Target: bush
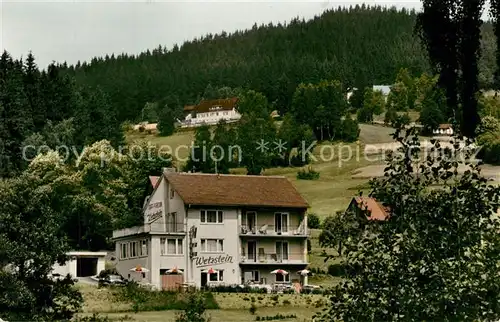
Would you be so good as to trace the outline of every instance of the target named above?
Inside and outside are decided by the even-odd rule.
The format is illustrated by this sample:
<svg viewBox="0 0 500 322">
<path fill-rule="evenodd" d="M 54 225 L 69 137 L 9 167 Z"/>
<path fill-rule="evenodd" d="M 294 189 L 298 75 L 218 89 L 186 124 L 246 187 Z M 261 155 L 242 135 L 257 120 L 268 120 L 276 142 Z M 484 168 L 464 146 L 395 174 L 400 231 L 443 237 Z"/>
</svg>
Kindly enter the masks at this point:
<svg viewBox="0 0 500 322">
<path fill-rule="evenodd" d="M 250 314 L 255 315 L 255 314 L 257 310 L 257 306 L 256 308 L 255 304 L 252 303 L 249 309 Z"/>
<path fill-rule="evenodd" d="M 124 287 L 113 288 L 115 289 L 118 299 L 127 302 L 131 302 L 134 312 L 145 311 L 174 310 L 184 310 L 190 303 L 181 297 L 183 293 L 167 291 L 156 291 L 143 287 L 142 287 L 135 282 L 130 282 Z M 196 292 L 203 300 L 207 309 L 218 309 L 219 307 L 212 293 L 208 292 Z"/>
<path fill-rule="evenodd" d="M 344 265 L 340 264 L 333 264 L 328 266 L 328 274 L 339 277 L 344 276 L 345 276 L 345 269 Z"/>
<path fill-rule="evenodd" d="M 357 121 L 352 119 L 348 116 L 345 120 L 342 121 L 341 132 L 341 137 L 344 141 L 349 142 L 353 142 L 357 140 L 358 140 L 360 132 L 359 125 Z"/>
<path fill-rule="evenodd" d="M 124 133 L 129 132 L 133 130 L 134 129 L 134 125 L 129 121 L 126 121 L 122 123 L 122 129 Z"/>
<path fill-rule="evenodd" d="M 302 180 L 318 180 L 320 176 L 320 173 L 312 169 L 312 167 L 310 167 L 306 170 L 302 169 L 298 171 L 297 175 L 297 179 Z"/>
<path fill-rule="evenodd" d="M 309 228 L 314 229 L 320 229 L 321 223 L 319 217 L 315 214 L 311 213 L 313 214 L 308 214 L 307 218 L 308 226 Z"/>
<path fill-rule="evenodd" d="M 262 293 L 267 293 L 267 289 L 263 289 L 251 288 L 247 286 L 241 287 L 237 285 L 216 285 L 218 286 L 213 286 L 205 287 L 205 290 L 207 290 L 211 292 L 222 293 L 259 293 L 264 294 Z"/>
<path fill-rule="evenodd" d="M 94 313 L 92 316 L 78 317 L 72 320 L 75 322 L 110 322 L 110 319 L 106 316 L 102 316 L 98 314 Z"/>
<path fill-rule="evenodd" d="M 255 320 L 258 321 L 266 321 L 279 320 L 294 319 L 298 317 L 295 314 L 285 315 L 279 313 L 273 316 L 257 316 Z"/>
<path fill-rule="evenodd" d="M 206 322 L 210 321 L 210 317 L 206 313 L 207 305 L 206 301 L 203 297 L 199 292 L 192 292 L 187 294 L 188 296 L 184 310 L 179 314 L 178 314 L 176 318 L 176 322 Z"/>
</svg>

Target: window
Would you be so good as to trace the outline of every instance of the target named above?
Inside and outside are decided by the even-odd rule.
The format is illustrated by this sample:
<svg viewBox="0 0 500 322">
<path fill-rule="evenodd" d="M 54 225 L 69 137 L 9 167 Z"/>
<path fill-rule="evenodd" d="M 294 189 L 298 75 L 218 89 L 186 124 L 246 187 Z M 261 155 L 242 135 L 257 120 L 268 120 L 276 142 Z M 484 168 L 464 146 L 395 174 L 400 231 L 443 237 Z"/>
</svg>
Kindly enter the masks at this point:
<svg viewBox="0 0 500 322">
<path fill-rule="evenodd" d="M 223 223 L 224 216 L 223 215 L 223 211 L 219 210 L 201 210 L 200 213 L 200 219 L 201 223 Z"/>
<path fill-rule="evenodd" d="M 138 241 L 133 241 L 120 244 L 120 259 L 126 259 L 144 256 L 148 256 L 148 241 L 149 240 L 146 239 Z"/>
<path fill-rule="evenodd" d="M 290 280 L 290 274 L 285 274 L 287 275 L 281 274 L 276 274 L 276 282 L 289 282 Z"/>
<path fill-rule="evenodd" d="M 161 238 L 160 241 L 160 251 L 161 255 L 165 255 L 165 244 L 166 238 Z"/>
<path fill-rule="evenodd" d="M 148 254 L 148 240 L 142 240 L 141 243 L 141 251 L 140 256 L 147 256 Z"/>
<path fill-rule="evenodd" d="M 133 258 L 138 256 L 138 242 L 131 242 L 130 244 L 129 242 L 130 250 L 130 257 Z"/>
<path fill-rule="evenodd" d="M 175 191 L 172 187 L 170 190 L 170 199 L 173 199 L 175 195 Z"/>
<path fill-rule="evenodd" d="M 275 213 L 275 232 L 280 234 L 283 233 L 287 233 L 288 231 L 288 214 L 286 213 Z"/>
<path fill-rule="evenodd" d="M 128 244 L 126 243 L 122 243 L 121 245 L 120 243 L 121 251 L 121 259 L 126 259 L 127 257 L 127 248 Z"/>
<path fill-rule="evenodd" d="M 256 270 L 252 271 L 251 270 L 252 276 L 252 281 L 259 282 L 260 282 L 260 271 Z"/>
<path fill-rule="evenodd" d="M 201 252 L 213 253 L 222 252 L 223 252 L 223 239 L 201 239 Z"/>
<path fill-rule="evenodd" d="M 289 256 L 288 242 L 284 242 L 278 241 L 280 242 L 276 242 L 276 250 L 277 260 L 279 261 L 288 260 Z"/>
<path fill-rule="evenodd" d="M 183 240 L 181 239 L 177 239 L 177 254 L 183 254 Z"/>
<path fill-rule="evenodd" d="M 182 255 L 183 253 L 183 239 L 171 238 L 161 238 L 160 242 L 161 244 L 160 248 L 161 250 L 161 255 Z"/>
<path fill-rule="evenodd" d="M 176 239 L 167 239 L 167 254 L 176 254 Z"/>
<path fill-rule="evenodd" d="M 209 274 L 209 281 L 213 282 L 222 281 L 223 281 L 223 270 L 220 270 L 211 274 Z"/>
</svg>

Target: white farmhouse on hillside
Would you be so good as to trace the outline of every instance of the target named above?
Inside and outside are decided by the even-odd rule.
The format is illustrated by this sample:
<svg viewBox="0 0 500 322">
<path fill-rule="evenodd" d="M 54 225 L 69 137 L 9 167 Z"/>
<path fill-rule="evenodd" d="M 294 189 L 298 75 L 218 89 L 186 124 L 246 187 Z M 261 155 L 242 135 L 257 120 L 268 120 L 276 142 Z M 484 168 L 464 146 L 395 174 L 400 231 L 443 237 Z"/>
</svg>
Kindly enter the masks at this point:
<svg viewBox="0 0 500 322">
<path fill-rule="evenodd" d="M 223 119 L 230 123 L 238 120 L 241 118 L 241 114 L 237 110 L 237 106 L 238 98 L 230 98 L 228 99 L 202 100 L 198 105 L 184 106 L 185 119 L 181 122 L 181 126 L 184 127 L 198 126 L 204 124 L 209 125 L 216 124 Z"/>
<path fill-rule="evenodd" d="M 451 124 L 440 124 L 437 129 L 433 130 L 433 134 L 438 135 L 447 135 L 452 136 L 454 133 L 453 129 Z"/>
</svg>

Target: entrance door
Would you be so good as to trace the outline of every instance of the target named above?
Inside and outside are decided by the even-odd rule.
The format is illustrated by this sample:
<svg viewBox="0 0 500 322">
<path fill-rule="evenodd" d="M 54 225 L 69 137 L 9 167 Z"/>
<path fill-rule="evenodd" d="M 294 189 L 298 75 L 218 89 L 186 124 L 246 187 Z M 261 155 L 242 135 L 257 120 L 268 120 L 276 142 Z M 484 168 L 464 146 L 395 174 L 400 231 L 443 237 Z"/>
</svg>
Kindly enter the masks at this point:
<svg viewBox="0 0 500 322">
<path fill-rule="evenodd" d="M 255 233 L 256 229 L 256 225 L 257 217 L 256 212 L 247 212 L 246 215 L 246 224 L 248 228 L 248 230 L 254 233 Z"/>
<path fill-rule="evenodd" d="M 248 260 L 251 261 L 256 261 L 257 249 L 257 245 L 255 241 L 249 241 L 247 242 L 247 246 Z"/>
<path fill-rule="evenodd" d="M 278 242 L 276 242 L 276 251 L 278 263 L 279 262 L 287 261 L 289 258 L 289 253 L 288 242 L 284 242 L 280 241 Z"/>
<path fill-rule="evenodd" d="M 207 273 L 202 272 L 201 275 L 201 287 L 205 287 L 207 284 Z"/>
<path fill-rule="evenodd" d="M 286 213 L 275 213 L 275 232 L 279 234 L 288 232 L 288 214 Z"/>
</svg>

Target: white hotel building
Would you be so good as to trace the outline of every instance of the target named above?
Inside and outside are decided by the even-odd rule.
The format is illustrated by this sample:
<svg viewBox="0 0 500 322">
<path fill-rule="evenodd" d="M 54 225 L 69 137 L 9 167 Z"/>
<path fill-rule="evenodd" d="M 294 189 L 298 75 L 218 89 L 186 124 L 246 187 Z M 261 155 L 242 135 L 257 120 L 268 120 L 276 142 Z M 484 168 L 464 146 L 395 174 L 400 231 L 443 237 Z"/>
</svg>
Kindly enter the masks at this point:
<svg viewBox="0 0 500 322">
<path fill-rule="evenodd" d="M 219 121 L 224 120 L 227 122 L 233 122 L 238 121 L 241 117 L 241 115 L 237 109 L 238 98 L 228 98 L 226 99 L 203 100 L 197 105 L 185 106 L 184 109 L 185 118 L 181 123 L 181 127 L 193 127 L 203 125 L 213 125 L 218 123 Z"/>
<path fill-rule="evenodd" d="M 179 287 L 183 284 L 202 286 L 213 284 L 240 284 L 250 281 L 265 284 L 296 282 L 307 283 L 307 277 L 301 277 L 297 272 L 308 266 L 307 245 L 308 230 L 306 210 L 309 206 L 290 182 L 284 177 L 226 175 L 181 173 L 165 171 L 162 176 L 153 180 L 154 189 L 144 206 L 144 225 L 113 232 L 118 260 L 117 269 L 124 277 L 151 284 L 157 288 L 169 289 Z M 277 269 L 288 271 L 288 275 L 270 273 Z M 141 268 L 139 273 L 134 271 L 135 267 Z"/>
</svg>

